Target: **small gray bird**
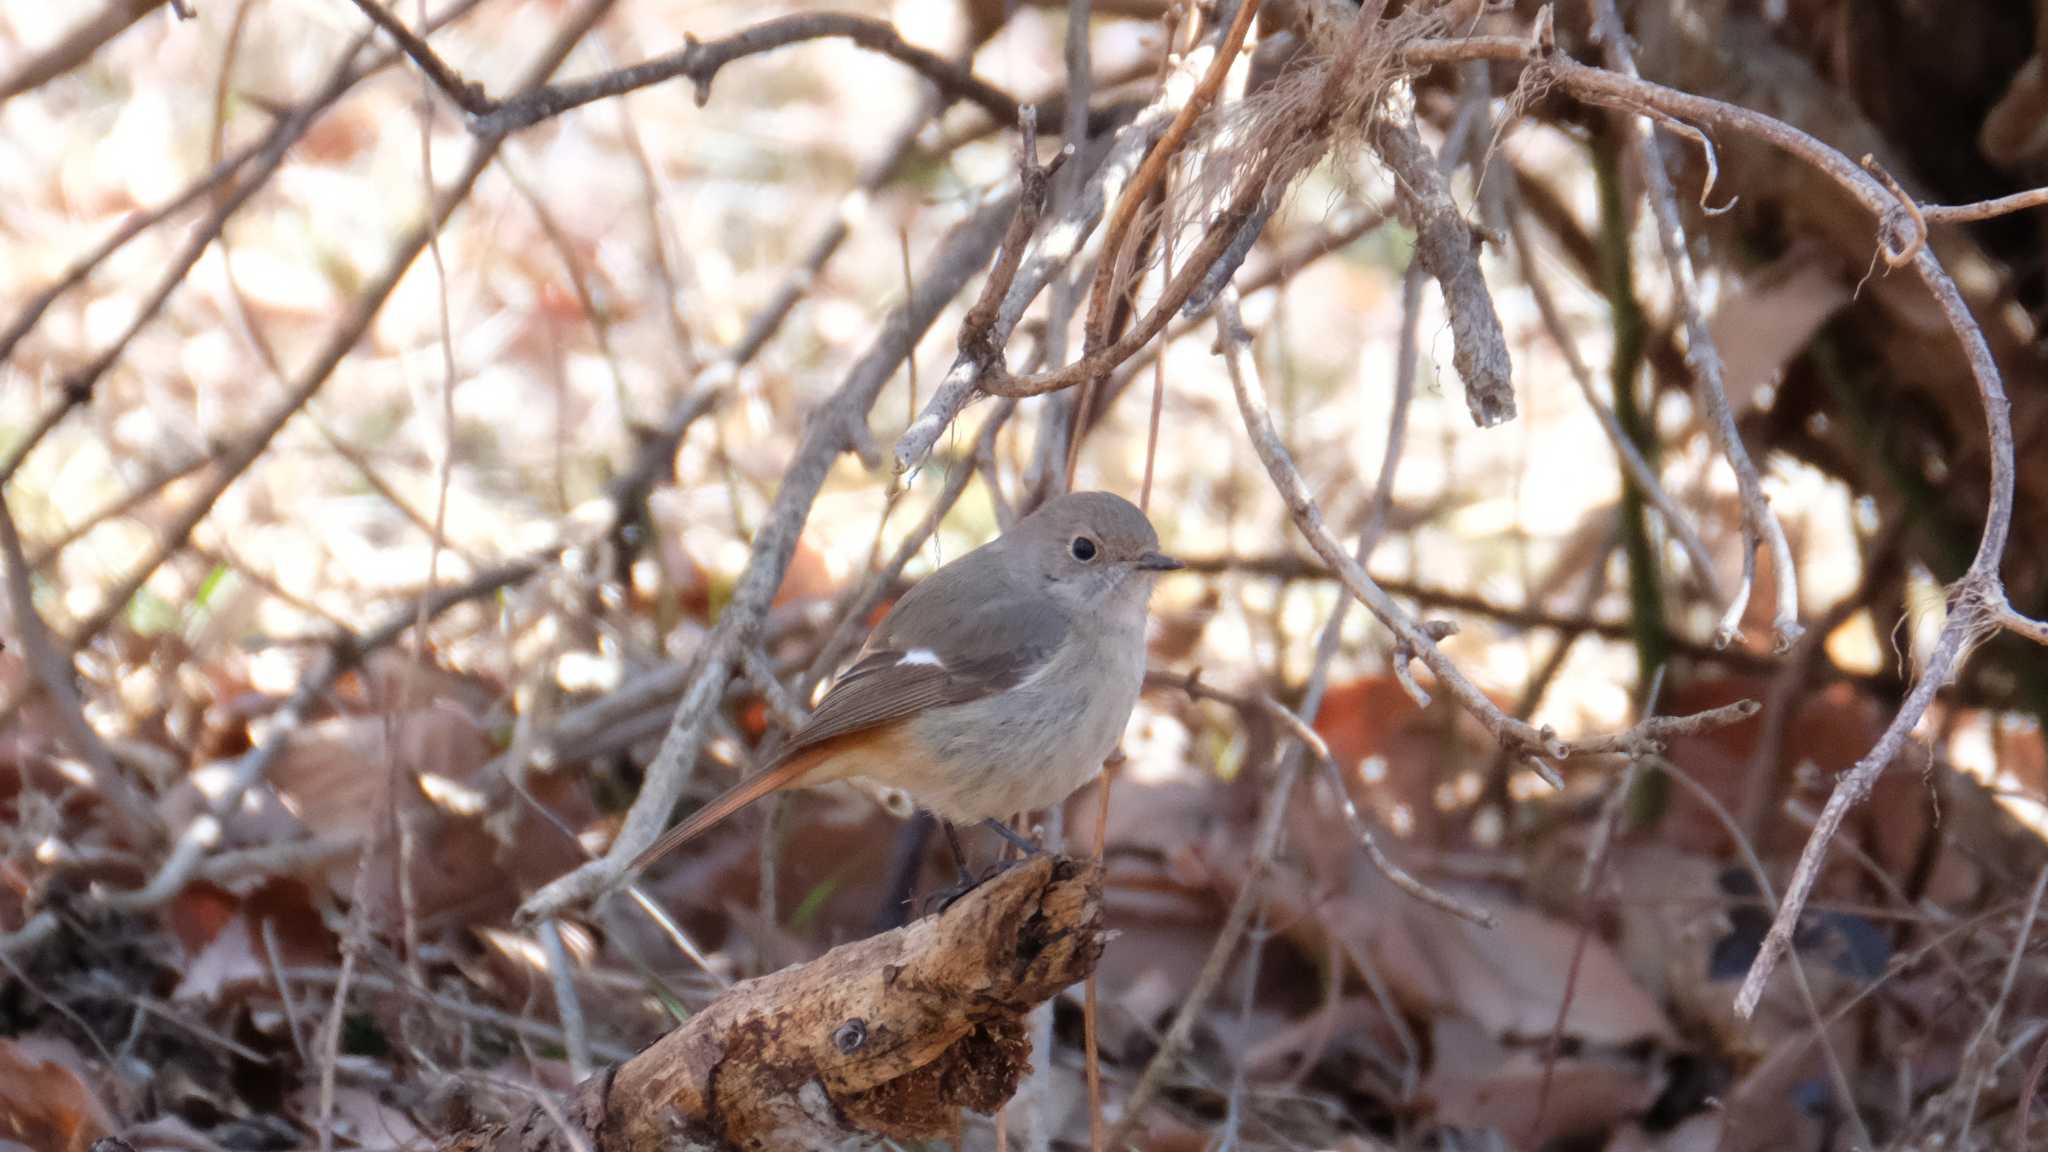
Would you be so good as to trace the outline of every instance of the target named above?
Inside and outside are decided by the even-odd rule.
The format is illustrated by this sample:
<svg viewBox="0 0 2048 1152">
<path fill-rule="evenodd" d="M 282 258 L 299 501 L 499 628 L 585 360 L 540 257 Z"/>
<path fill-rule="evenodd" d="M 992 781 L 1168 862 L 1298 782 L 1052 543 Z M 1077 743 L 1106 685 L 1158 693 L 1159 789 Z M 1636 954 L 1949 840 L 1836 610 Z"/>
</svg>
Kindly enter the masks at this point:
<svg viewBox="0 0 2048 1152">
<path fill-rule="evenodd" d="M 1058 803 L 1095 776 L 1120 737 L 1144 681 L 1146 607 L 1158 575 L 1183 566 L 1158 550 L 1157 532 L 1141 510 L 1114 494 L 1084 491 L 1052 499 L 997 539 L 939 568 L 907 593 L 875 629 L 857 658 L 774 760 L 676 825 L 634 861 L 635 870 L 692 839 L 769 792 L 858 777 L 901 790 L 946 822 L 961 823 L 996 819 Z"/>
</svg>

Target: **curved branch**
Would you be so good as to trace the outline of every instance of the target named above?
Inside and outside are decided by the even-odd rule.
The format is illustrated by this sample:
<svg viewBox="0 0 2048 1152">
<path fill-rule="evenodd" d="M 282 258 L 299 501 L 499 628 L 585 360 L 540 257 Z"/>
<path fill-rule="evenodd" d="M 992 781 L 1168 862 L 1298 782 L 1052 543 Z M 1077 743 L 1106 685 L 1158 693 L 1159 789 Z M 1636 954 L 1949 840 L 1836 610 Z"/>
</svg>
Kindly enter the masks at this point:
<svg viewBox="0 0 2048 1152">
<path fill-rule="evenodd" d="M 946 96 L 978 105 L 1003 124 L 1016 123 L 1020 106 L 1014 97 L 976 75 L 970 68 L 907 42 L 889 21 L 850 13 L 800 13 L 774 18 L 717 40 L 702 41 L 686 36 L 685 47 L 651 60 L 587 79 L 544 87 L 501 102 L 483 102 L 481 113 L 454 93 L 466 91 L 446 65 L 427 69 L 431 77 L 444 73 L 456 87 L 443 87 L 472 115 L 471 130 L 480 137 L 498 137 L 593 102 L 678 78 L 691 80 L 699 105 L 708 101 L 711 85 L 720 68 L 739 59 L 818 39 L 846 39 L 903 63 L 933 83 Z"/>
</svg>

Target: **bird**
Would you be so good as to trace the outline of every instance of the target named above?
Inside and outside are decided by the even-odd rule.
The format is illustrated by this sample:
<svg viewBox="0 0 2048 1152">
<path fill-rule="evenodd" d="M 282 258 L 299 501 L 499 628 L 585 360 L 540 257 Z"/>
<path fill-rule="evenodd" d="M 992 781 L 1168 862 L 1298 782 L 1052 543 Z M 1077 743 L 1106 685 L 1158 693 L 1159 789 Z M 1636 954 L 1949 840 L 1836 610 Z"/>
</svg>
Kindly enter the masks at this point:
<svg viewBox="0 0 2048 1152">
<path fill-rule="evenodd" d="M 629 865 L 636 872 L 774 791 L 858 778 L 906 793 L 947 827 L 982 821 L 1010 836 L 1001 819 L 1057 804 L 1096 776 L 1120 739 L 1145 678 L 1147 605 L 1158 577 L 1184 565 L 1160 551 L 1157 533 L 1143 510 L 1111 492 L 1085 491 L 1053 497 L 995 539 L 935 570 L 907 592 L 875 627 L 854 661 L 771 760 L 675 825 Z"/>
</svg>

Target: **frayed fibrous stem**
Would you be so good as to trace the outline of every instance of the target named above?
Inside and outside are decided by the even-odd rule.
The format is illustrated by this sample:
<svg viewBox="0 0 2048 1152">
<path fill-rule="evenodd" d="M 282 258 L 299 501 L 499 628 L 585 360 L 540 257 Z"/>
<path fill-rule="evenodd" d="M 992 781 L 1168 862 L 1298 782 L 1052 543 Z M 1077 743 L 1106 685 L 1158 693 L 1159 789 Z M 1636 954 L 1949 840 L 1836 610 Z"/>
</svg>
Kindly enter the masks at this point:
<svg viewBox="0 0 2048 1152">
<path fill-rule="evenodd" d="M 1375 149 L 1396 180 L 1402 213 L 1416 234 L 1415 257 L 1442 288 L 1453 340 L 1453 363 L 1464 385 L 1468 407 L 1476 424 L 1487 428 L 1513 419 L 1516 409 L 1512 383 L 1512 367 L 1504 332 L 1479 264 L 1475 235 L 1450 195 L 1449 187 L 1409 113 L 1385 114 L 1375 121 L 1372 138 Z"/>
</svg>

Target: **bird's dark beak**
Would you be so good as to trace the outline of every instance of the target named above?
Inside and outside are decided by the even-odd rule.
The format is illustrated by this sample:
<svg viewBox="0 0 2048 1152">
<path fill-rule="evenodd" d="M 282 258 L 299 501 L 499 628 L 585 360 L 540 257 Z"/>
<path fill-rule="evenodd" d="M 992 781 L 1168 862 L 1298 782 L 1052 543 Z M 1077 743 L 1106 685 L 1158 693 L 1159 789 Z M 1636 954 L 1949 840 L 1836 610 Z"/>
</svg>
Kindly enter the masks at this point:
<svg viewBox="0 0 2048 1152">
<path fill-rule="evenodd" d="M 1185 565 L 1176 559 L 1155 550 L 1142 553 L 1134 562 L 1134 566 L 1141 571 L 1166 572 L 1183 569 Z"/>
</svg>

